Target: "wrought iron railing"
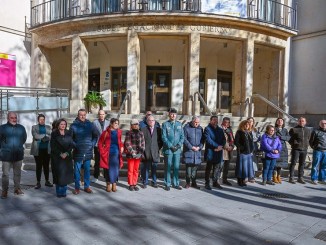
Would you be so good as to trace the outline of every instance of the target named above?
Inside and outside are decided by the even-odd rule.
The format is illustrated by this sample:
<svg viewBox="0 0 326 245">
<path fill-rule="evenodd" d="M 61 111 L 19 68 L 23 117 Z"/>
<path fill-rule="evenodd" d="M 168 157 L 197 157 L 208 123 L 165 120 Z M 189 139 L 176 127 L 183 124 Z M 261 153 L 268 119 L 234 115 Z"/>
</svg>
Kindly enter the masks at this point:
<svg viewBox="0 0 326 245">
<path fill-rule="evenodd" d="M 202 1 L 200 0 L 110 0 L 112 1 L 104 0 L 50 0 L 31 7 L 31 28 L 36 27 L 40 25 L 58 21 L 66 20 L 75 18 L 86 17 L 97 15 L 120 14 L 139 12 L 174 12 L 178 13 L 182 12 L 191 13 L 207 13 L 203 10 Z M 267 22 L 290 29 L 296 29 L 297 23 L 297 14 L 296 7 L 286 5 L 273 0 L 248 0 L 247 5 L 247 16 L 240 16 L 243 18 L 253 19 L 259 21 Z M 210 14 L 219 14 L 218 10 L 217 12 L 206 12 Z"/>
<path fill-rule="evenodd" d="M 127 101 L 130 100 L 131 95 L 131 91 L 129 89 L 126 93 L 126 94 L 122 103 L 121 104 L 117 117 L 119 119 L 121 114 L 124 109 L 126 114 L 128 113 L 128 108 Z"/>
<path fill-rule="evenodd" d="M 260 21 L 266 22 L 277 25 L 287 27 L 296 31 L 297 27 L 297 11 L 296 7 L 297 6 L 293 7 L 286 5 L 274 0 L 248 0 L 248 19 L 254 19 Z"/>
</svg>

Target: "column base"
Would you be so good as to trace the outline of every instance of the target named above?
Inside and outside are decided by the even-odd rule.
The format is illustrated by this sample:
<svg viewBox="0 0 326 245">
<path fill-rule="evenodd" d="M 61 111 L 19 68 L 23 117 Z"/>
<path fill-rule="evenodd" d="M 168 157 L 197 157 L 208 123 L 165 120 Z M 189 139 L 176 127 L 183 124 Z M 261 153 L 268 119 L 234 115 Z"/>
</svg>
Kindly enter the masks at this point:
<svg viewBox="0 0 326 245">
<path fill-rule="evenodd" d="M 83 102 L 83 100 L 70 100 L 70 113 L 73 114 L 77 113 L 79 109 L 85 108 L 85 106 Z"/>
</svg>

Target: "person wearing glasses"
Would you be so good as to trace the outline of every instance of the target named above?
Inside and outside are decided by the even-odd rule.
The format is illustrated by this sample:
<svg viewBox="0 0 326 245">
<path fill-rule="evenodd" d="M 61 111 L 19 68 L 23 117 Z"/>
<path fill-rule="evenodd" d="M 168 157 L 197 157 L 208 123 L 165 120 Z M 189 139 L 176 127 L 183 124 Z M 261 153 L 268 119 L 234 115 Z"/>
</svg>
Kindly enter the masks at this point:
<svg viewBox="0 0 326 245">
<path fill-rule="evenodd" d="M 132 191 L 138 191 L 139 189 L 137 186 L 140 162 L 145 149 L 145 141 L 143 132 L 139 130 L 139 121 L 136 119 L 132 119 L 130 123 L 131 124 L 131 128 L 128 132 L 127 130 L 124 143 L 124 147 L 126 155 L 128 166 L 128 178 L 129 190 Z"/>
<path fill-rule="evenodd" d="M 22 161 L 24 157 L 24 145 L 26 141 L 27 137 L 25 127 L 17 123 L 17 114 L 13 112 L 9 112 L 7 118 L 8 119 L 7 123 L 0 126 L 0 153 L 2 164 L 2 191 L 1 198 L 6 199 L 8 195 L 9 179 L 10 168 L 13 168 L 14 192 L 15 195 L 22 195 L 24 194 L 20 187 L 21 173 Z"/>
<path fill-rule="evenodd" d="M 157 189 L 157 180 L 156 171 L 157 165 L 160 161 L 160 149 L 163 147 L 161 128 L 155 126 L 156 121 L 154 117 L 151 115 L 147 117 L 147 126 L 141 129 L 144 135 L 145 143 L 145 150 L 143 156 L 143 164 L 141 170 L 142 179 L 143 183 L 143 189 L 147 188 L 149 175 L 149 170 L 151 169 L 152 182 L 152 186 Z"/>
<path fill-rule="evenodd" d="M 31 131 L 33 138 L 33 142 L 32 142 L 30 154 L 33 155 L 36 163 L 36 173 L 37 183 L 34 188 L 37 189 L 41 188 L 41 182 L 42 167 L 44 172 L 45 180 L 45 186 L 49 187 L 53 187 L 53 184 L 49 180 L 49 167 L 50 157 L 49 150 L 50 138 L 52 130 L 50 125 L 45 125 L 45 117 L 43 114 L 39 114 L 37 120 L 38 118 L 38 125 L 33 125 Z"/>
<path fill-rule="evenodd" d="M 153 116 L 152 112 L 151 111 L 147 111 L 145 116 L 143 120 L 139 122 L 139 128 L 141 129 L 148 126 L 148 122 L 147 120 L 149 116 Z M 160 127 L 160 125 L 158 121 L 155 121 L 155 127 L 161 128 Z"/>
</svg>

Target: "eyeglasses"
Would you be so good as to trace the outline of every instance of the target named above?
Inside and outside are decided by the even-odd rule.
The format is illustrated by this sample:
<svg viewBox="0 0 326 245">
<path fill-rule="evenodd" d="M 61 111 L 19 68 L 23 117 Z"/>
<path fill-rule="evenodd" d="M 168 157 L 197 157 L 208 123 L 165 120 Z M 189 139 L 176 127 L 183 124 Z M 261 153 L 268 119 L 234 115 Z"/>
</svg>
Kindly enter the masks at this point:
<svg viewBox="0 0 326 245">
<path fill-rule="evenodd" d="M 136 126 L 140 125 L 138 123 L 136 124 L 132 124 L 133 126 L 138 125 Z"/>
</svg>

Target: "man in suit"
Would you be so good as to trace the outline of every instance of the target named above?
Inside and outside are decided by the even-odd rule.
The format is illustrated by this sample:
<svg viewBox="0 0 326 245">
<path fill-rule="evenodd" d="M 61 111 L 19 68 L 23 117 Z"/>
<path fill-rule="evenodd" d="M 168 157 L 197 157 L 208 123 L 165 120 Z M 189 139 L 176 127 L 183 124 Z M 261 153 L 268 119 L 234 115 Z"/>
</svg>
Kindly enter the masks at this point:
<svg viewBox="0 0 326 245">
<path fill-rule="evenodd" d="M 141 175 L 143 179 L 143 189 L 147 188 L 148 183 L 149 169 L 151 169 L 152 181 L 152 187 L 157 188 L 156 179 L 157 181 L 156 172 L 157 165 L 160 160 L 160 152 L 159 152 L 163 145 L 162 138 L 161 128 L 155 126 L 156 122 L 153 116 L 151 115 L 147 117 L 147 126 L 142 128 L 141 131 L 143 132 L 145 140 L 145 150 L 143 158 L 143 166 L 141 170 L 142 171 Z"/>
<path fill-rule="evenodd" d="M 106 129 L 109 125 L 110 124 L 108 120 L 104 119 L 106 115 L 104 110 L 99 110 L 98 115 L 98 119 L 94 120 L 93 123 L 93 124 L 95 128 L 98 132 L 97 133 L 98 136 L 96 144 L 94 148 L 94 156 L 95 160 L 93 177 L 92 182 L 95 183 L 99 180 L 98 179 L 100 172 L 99 164 L 100 160 L 100 156 L 98 148 L 98 141 L 103 131 L 107 130 Z"/>
</svg>

